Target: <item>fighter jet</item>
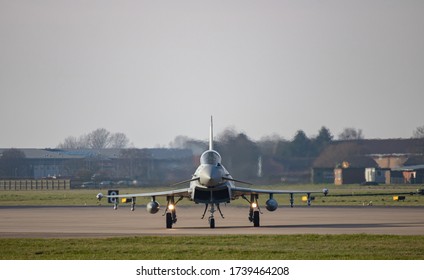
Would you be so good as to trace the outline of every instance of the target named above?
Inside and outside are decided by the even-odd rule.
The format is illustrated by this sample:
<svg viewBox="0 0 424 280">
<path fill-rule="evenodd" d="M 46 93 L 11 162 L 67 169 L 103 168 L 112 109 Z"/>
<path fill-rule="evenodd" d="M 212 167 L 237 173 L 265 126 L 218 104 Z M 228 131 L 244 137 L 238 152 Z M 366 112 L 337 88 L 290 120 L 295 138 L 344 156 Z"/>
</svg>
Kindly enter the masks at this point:
<svg viewBox="0 0 424 280">
<path fill-rule="evenodd" d="M 176 189 L 167 191 L 146 193 L 128 194 L 120 195 L 118 190 L 109 190 L 107 197 L 109 203 L 113 203 L 115 211 L 118 207 L 119 199 L 127 203 L 131 203 L 131 210 L 134 211 L 136 199 L 138 197 L 151 197 L 151 201 L 147 205 L 147 211 L 152 214 L 156 214 L 160 208 L 160 204 L 156 201 L 157 197 L 166 197 L 167 205 L 165 210 L 166 222 L 166 228 L 172 228 L 177 221 L 176 206 L 181 200 L 185 198 L 197 204 L 205 204 L 205 208 L 201 218 L 203 219 L 209 209 L 209 216 L 208 220 L 210 228 L 215 228 L 215 213 L 217 210 L 224 219 L 220 206 L 223 203 L 229 203 L 234 199 L 242 198 L 250 204 L 248 216 L 250 222 L 256 227 L 260 227 L 260 210 L 258 200 L 260 194 L 268 195 L 268 199 L 266 202 L 266 209 L 269 211 L 275 211 L 278 207 L 278 203 L 273 196 L 275 194 L 286 194 L 290 195 L 290 204 L 292 208 L 294 204 L 294 194 L 306 194 L 308 207 L 311 205 L 311 194 L 318 191 L 280 190 L 274 190 L 256 189 L 245 187 L 237 187 L 236 183 L 247 185 L 251 185 L 250 183 L 235 179 L 230 174 L 222 164 L 221 155 L 214 149 L 213 132 L 213 119 L 211 116 L 209 142 L 209 149 L 203 152 L 200 158 L 200 164 L 191 179 L 174 184 L 173 186 L 185 184 L 189 184 L 189 188 Z M 101 193 L 96 196 L 99 201 L 105 196 Z M 323 190 L 324 195 L 328 195 L 328 189 Z"/>
</svg>

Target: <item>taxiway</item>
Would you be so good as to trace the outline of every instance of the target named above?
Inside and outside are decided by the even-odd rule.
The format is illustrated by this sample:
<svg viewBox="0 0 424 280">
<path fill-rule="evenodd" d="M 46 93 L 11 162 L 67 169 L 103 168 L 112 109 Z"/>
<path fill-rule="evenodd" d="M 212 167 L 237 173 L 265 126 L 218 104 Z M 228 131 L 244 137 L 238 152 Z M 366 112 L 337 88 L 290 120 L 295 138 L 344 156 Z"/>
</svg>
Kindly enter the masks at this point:
<svg viewBox="0 0 424 280">
<path fill-rule="evenodd" d="M 132 213 L 128 207 L 122 207 L 116 211 L 109 207 L 0 207 L 0 237 L 35 238 L 65 238 L 88 237 L 132 236 L 141 235 L 199 235 L 254 234 L 357 234 L 362 233 L 371 234 L 424 235 L 424 207 L 297 207 L 293 208 L 281 207 L 274 212 L 269 212 L 264 209 L 261 218 L 261 227 L 255 229 L 248 220 L 248 207 L 221 206 L 225 219 L 216 215 L 216 228 L 210 230 L 206 216 L 202 221 L 203 206 L 198 206 L 183 206 L 178 208 L 178 221 L 172 229 L 166 229 L 162 210 L 154 215 L 147 213 L 144 206 L 140 206 Z"/>
</svg>

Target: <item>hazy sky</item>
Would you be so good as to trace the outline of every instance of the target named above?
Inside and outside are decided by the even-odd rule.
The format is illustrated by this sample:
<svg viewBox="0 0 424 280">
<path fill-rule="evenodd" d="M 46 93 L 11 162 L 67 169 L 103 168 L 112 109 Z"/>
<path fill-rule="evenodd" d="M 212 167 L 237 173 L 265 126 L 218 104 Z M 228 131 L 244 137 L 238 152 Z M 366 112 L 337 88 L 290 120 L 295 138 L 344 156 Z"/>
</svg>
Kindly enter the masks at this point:
<svg viewBox="0 0 424 280">
<path fill-rule="evenodd" d="M 102 127 L 112 132 L 124 132 L 135 147 L 151 147 L 168 145 L 178 134 L 207 140 L 210 115 L 214 115 L 216 134 L 230 126 L 242 131 L 255 140 L 267 135 L 278 134 L 290 140 L 300 128 L 309 136 L 316 135 L 321 126 L 327 126 L 336 137 L 346 126 L 361 129 L 366 138 L 388 138 L 411 137 L 414 129 L 424 124 L 424 1 L 352 0 L 312 1 L 230 1 L 154 1 L 26 0 L 0 0 L 0 147 L 55 147 L 68 136 L 80 136 Z"/>
</svg>

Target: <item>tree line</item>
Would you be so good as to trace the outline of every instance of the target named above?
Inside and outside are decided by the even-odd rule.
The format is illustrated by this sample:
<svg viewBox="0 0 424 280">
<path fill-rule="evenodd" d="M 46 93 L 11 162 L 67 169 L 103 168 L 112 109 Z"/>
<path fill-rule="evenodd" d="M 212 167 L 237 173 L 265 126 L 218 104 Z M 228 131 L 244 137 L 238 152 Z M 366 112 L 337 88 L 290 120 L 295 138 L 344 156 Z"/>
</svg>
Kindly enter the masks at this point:
<svg viewBox="0 0 424 280">
<path fill-rule="evenodd" d="M 223 164 L 231 171 L 233 176 L 243 179 L 250 179 L 257 176 L 259 165 L 264 164 L 263 176 L 266 176 L 265 164 L 267 160 L 284 166 L 286 170 L 292 171 L 307 170 L 315 159 L 327 145 L 334 141 L 334 137 L 329 129 L 323 126 L 316 135 L 308 137 L 303 130 L 298 130 L 290 141 L 278 136 L 265 137 L 258 141 L 254 141 L 245 134 L 234 129 L 226 129 L 216 137 L 215 149 L 223 155 Z M 96 149 L 115 148 L 122 149 L 119 158 L 119 163 L 116 174 L 122 177 L 150 177 L 159 180 L 161 175 L 152 173 L 146 161 L 150 158 L 145 149 L 129 148 L 130 141 L 124 133 L 112 133 L 103 128 L 101 128 L 78 137 L 70 136 L 56 147 L 60 149 Z M 0 154 L 0 177 L 8 178 L 30 177 L 31 168 L 25 158 L 25 154 L 20 149 L 7 149 Z M 178 136 L 168 145 L 172 148 L 192 149 L 194 155 L 200 155 L 208 146 L 207 142 L 183 136 Z M 76 160 L 71 162 L 66 166 L 70 173 L 75 174 L 82 178 L 90 176 L 103 168 L 90 163 L 88 167 L 82 168 L 80 161 Z M 338 135 L 338 140 L 344 140 L 365 139 L 361 129 L 347 128 Z M 192 160 L 192 166 L 186 163 L 180 166 L 175 175 L 189 173 L 195 168 L 198 162 Z M 413 133 L 413 138 L 424 138 L 424 126 L 419 126 Z"/>
<path fill-rule="evenodd" d="M 130 142 L 127 136 L 123 133 L 112 133 L 104 128 L 99 128 L 87 134 L 82 135 L 78 137 L 72 136 L 65 138 L 63 142 L 58 145 L 57 148 L 62 149 L 94 149 L 117 148 L 127 148 Z"/>
<path fill-rule="evenodd" d="M 312 158 L 316 157 L 334 138 L 329 129 L 323 126 L 318 132 L 318 136 L 308 137 L 303 130 L 298 130 L 292 140 L 286 140 L 278 136 L 267 137 L 255 142 L 244 133 L 231 129 L 227 129 L 217 136 L 214 148 L 223 155 L 223 164 L 227 169 L 231 171 L 232 175 L 241 179 L 251 179 L 258 176 L 258 168 L 259 162 L 263 159 L 271 159 L 280 162 L 283 160 L 293 168 L 303 168 L 310 163 Z M 207 142 L 189 138 L 184 136 L 177 136 L 174 141 L 170 143 L 170 147 L 189 149 L 200 152 L 207 148 Z M 355 129 L 355 137 L 361 134 Z M 345 133 L 351 140 L 353 135 Z"/>
<path fill-rule="evenodd" d="M 122 132 L 113 133 L 103 128 L 99 128 L 89 133 L 78 137 L 72 136 L 68 136 L 62 143 L 58 144 L 57 148 L 62 149 L 92 149 L 119 148 L 123 149 L 129 147 L 130 139 Z M 281 142 L 280 144 L 285 146 L 283 154 L 291 156 L 292 155 L 313 155 L 320 151 L 325 144 L 335 139 L 329 129 L 324 126 L 318 131 L 318 136 L 308 137 L 303 130 L 298 130 L 295 135 L 292 141 L 288 141 L 278 136 L 264 137 L 259 143 L 264 142 L 265 144 L 271 142 Z M 338 136 L 338 140 L 356 140 L 365 138 L 362 129 L 347 127 Z M 190 143 L 197 142 L 201 142 L 185 136 L 177 136 L 169 146 L 180 148 L 185 146 L 186 142 Z M 424 138 L 424 125 L 416 128 L 413 132 L 412 138 Z M 235 131 L 231 129 L 226 129 L 222 134 L 222 140 L 227 141 L 230 136 L 235 137 Z"/>
<path fill-rule="evenodd" d="M 253 179 L 259 175 L 266 177 L 272 172 L 278 172 L 297 173 L 308 178 L 311 166 L 314 160 L 323 150 L 326 147 L 335 140 L 334 136 L 327 127 L 322 126 L 317 135 L 311 136 L 307 136 L 303 130 L 298 130 L 291 140 L 287 140 L 277 135 L 263 138 L 258 141 L 254 141 L 245 134 L 232 129 L 227 129 L 216 138 L 215 149 L 223 155 L 223 163 L 231 172 L 233 176 L 246 180 Z M 176 148 L 183 148 L 201 152 L 207 149 L 207 142 L 194 139 L 184 136 L 177 136 L 170 146 Z M 351 128 L 346 128 L 338 135 L 337 140 L 355 140 L 366 139 L 361 129 Z M 419 138 L 424 138 L 424 126 L 414 131 L 414 137 Z M 272 171 L 273 165 L 281 167 Z M 264 168 L 260 172 L 258 168 Z"/>
</svg>

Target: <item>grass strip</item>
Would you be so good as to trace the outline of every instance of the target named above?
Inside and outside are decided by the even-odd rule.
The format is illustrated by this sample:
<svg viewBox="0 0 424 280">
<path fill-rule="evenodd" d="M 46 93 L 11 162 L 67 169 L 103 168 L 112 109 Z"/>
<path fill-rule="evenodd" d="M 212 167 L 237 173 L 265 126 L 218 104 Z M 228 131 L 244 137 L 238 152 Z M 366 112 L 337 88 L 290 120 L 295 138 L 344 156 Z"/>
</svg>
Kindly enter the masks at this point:
<svg viewBox="0 0 424 280">
<path fill-rule="evenodd" d="M 312 203 L 313 205 L 334 206 L 346 205 L 353 206 L 361 206 L 371 204 L 377 206 L 424 206 L 424 195 L 405 195 L 405 201 L 393 201 L 393 195 L 371 195 L 381 193 L 394 193 L 415 192 L 423 186 L 409 185 L 403 185 L 359 186 L 357 185 L 333 186 L 305 184 L 306 185 L 283 185 L 255 186 L 255 188 L 297 190 L 321 191 L 325 187 L 330 189 L 330 196 L 325 197 L 321 194 L 313 194 L 316 198 Z M 53 206 L 57 205 L 66 206 L 93 206 L 97 205 L 96 194 L 100 192 L 107 194 L 107 190 L 93 189 L 85 189 L 77 190 L 50 190 L 28 191 L 0 191 L 0 206 Z M 174 189 L 170 187 L 164 188 L 147 188 L 120 189 L 120 194 L 147 192 L 153 192 Z M 280 205 L 289 205 L 289 195 L 274 195 Z M 302 195 L 295 195 L 295 205 L 304 205 L 307 203 L 301 200 Z M 149 202 L 150 198 L 137 198 L 137 204 L 142 205 Z M 231 202 L 232 205 L 246 205 L 245 200 L 239 199 Z M 263 206 L 268 197 L 267 195 L 260 195 L 259 204 Z M 194 203 L 185 199 L 179 205 L 190 205 Z M 165 198 L 157 198 L 161 204 L 166 203 Z M 106 198 L 101 203 L 107 205 Z M 338 195 L 354 195 L 352 196 L 336 196 Z M 368 192 L 371 196 L 365 196 Z M 356 197 L 355 194 L 362 194 Z"/>
<path fill-rule="evenodd" d="M 311 235 L 272 235 L 212 236 L 149 236 L 101 238 L 50 239 L 4 238 L 0 239 L 0 259 L 7 260 L 146 260 L 246 260 L 252 259 L 265 260 L 404 260 L 424 260 L 424 236 L 372 235 L 361 234 L 347 235 Z"/>
</svg>

